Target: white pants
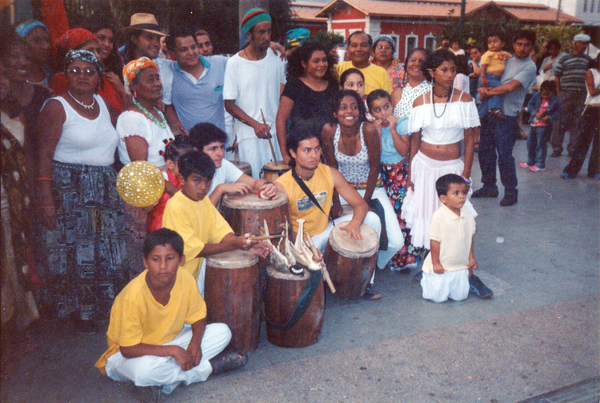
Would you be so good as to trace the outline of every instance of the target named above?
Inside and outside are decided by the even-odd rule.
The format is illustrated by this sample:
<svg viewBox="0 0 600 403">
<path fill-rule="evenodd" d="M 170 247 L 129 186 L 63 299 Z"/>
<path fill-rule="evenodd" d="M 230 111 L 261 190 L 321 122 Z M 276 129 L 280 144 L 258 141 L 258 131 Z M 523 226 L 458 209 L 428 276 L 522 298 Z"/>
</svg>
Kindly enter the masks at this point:
<svg viewBox="0 0 600 403">
<path fill-rule="evenodd" d="M 388 240 L 388 247 L 386 251 L 379 250 L 379 253 L 377 265 L 379 269 L 383 269 L 392 258 L 404 245 L 404 236 L 401 230 L 397 216 L 384 188 L 380 187 L 374 190 L 372 197 L 372 199 L 378 199 L 384 210 L 385 216 L 386 232 Z M 348 204 L 340 195 L 340 201 L 342 205 Z M 366 190 L 358 190 L 359 194 L 364 197 Z M 376 232 L 380 235 L 381 229 Z M 368 225 L 365 218 L 365 224 Z"/>
<path fill-rule="evenodd" d="M 136 358 L 124 358 L 120 352 L 109 357 L 105 368 L 108 376 L 112 379 L 120 382 L 133 381 L 136 386 L 144 387 L 149 386 L 163 386 L 162 393 L 170 394 L 182 381 L 187 385 L 192 383 L 204 381 L 209 377 L 213 370 L 209 360 L 219 354 L 229 344 L 231 337 L 231 332 L 226 324 L 220 323 L 208 324 L 201 343 L 202 355 L 201 362 L 195 367 L 187 371 L 183 371 L 179 363 L 172 357 L 144 356 Z M 177 345 L 184 349 L 188 346 L 193 334 L 191 328 L 186 327 L 171 341 L 163 345 Z"/>
<path fill-rule="evenodd" d="M 200 270 L 199 275 L 197 280 L 197 284 L 199 291 L 203 298 L 204 298 L 205 279 L 206 269 L 207 258 L 205 257 L 204 257 Z"/>
<path fill-rule="evenodd" d="M 327 244 L 330 233 L 334 227 L 330 222 L 324 231 L 312 237 L 313 242 L 317 248 L 324 252 Z M 371 228 L 376 231 L 378 238 L 381 231 L 381 225 L 379 217 L 373 212 L 368 212 L 363 222 L 363 223 Z M 338 225 L 343 222 L 349 221 L 352 219 L 352 215 L 346 215 L 338 218 L 334 220 L 335 224 Z M 372 285 L 374 282 L 375 272 L 374 272 L 370 282 Z"/>
<path fill-rule="evenodd" d="M 260 173 L 263 168 L 268 162 L 273 161 L 273 156 L 267 139 L 260 139 L 257 138 L 253 139 L 246 139 L 238 143 L 238 151 L 239 159 L 242 161 L 248 162 L 251 166 L 253 177 L 258 178 L 260 177 Z M 271 140 L 277 160 L 281 161 L 282 158 L 276 135 L 273 134 Z"/>
<path fill-rule="evenodd" d="M 422 295 L 424 299 L 428 299 L 438 303 L 445 302 L 449 298 L 457 301 L 461 301 L 467 298 L 470 289 L 468 277 L 469 277 L 468 269 L 445 272 L 442 274 L 437 274 L 433 272 L 429 273 L 423 272 L 423 276 L 421 280 L 421 284 L 423 292 Z"/>
</svg>

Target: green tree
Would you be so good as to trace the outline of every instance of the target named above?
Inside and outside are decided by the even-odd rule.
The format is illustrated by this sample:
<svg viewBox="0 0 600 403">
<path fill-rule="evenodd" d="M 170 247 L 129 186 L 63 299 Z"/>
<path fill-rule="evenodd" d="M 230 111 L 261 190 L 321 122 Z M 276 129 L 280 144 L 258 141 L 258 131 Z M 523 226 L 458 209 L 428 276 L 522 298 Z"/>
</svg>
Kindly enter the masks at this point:
<svg viewBox="0 0 600 403">
<path fill-rule="evenodd" d="M 336 45 L 345 43 L 345 39 L 342 35 L 335 33 L 322 31 L 310 36 L 309 40 L 321 42 L 323 44 L 330 50 Z"/>
<path fill-rule="evenodd" d="M 446 25 L 443 29 L 443 36 L 450 38 L 458 38 L 462 47 L 466 44 L 479 45 L 483 47 L 484 53 L 487 48 L 487 37 L 490 32 L 498 32 L 502 34 L 507 45 L 511 43 L 514 33 L 521 28 L 520 22 L 516 19 L 511 19 L 507 17 L 493 18 L 484 18 L 480 15 L 468 15 L 465 20 L 462 39 L 460 36 L 460 21 L 454 21 Z M 441 37 L 436 38 L 438 44 L 440 43 Z"/>
<path fill-rule="evenodd" d="M 525 26 L 525 28 L 533 30 L 536 34 L 537 37 L 536 44 L 540 50 L 542 44 L 551 39 L 558 39 L 560 42 L 562 51 L 568 52 L 572 49 L 573 37 L 577 34 L 585 32 L 580 26 L 567 25 L 565 22 L 560 22 L 553 25 L 545 25 Z"/>
</svg>

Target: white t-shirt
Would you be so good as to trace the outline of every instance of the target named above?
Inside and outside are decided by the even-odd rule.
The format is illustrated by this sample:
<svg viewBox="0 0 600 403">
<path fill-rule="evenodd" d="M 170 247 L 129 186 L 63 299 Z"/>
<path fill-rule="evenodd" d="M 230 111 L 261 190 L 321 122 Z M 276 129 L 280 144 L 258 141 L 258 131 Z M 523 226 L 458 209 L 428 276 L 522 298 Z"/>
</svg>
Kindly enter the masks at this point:
<svg viewBox="0 0 600 403">
<path fill-rule="evenodd" d="M 164 140 L 169 140 L 174 137 L 169 127 L 161 128 L 155 123 L 142 114 L 134 111 L 123 111 L 118 119 L 116 128 L 120 139 L 118 147 L 119 157 L 124 166 L 131 162 L 126 146 L 125 141 L 126 137 L 137 136 L 143 138 L 146 142 L 148 146 L 148 154 L 147 161 L 159 167 L 165 166 L 165 162 L 164 157 L 158 153 L 165 150 L 165 144 Z"/>
<path fill-rule="evenodd" d="M 216 169 L 213 179 L 211 183 L 211 187 L 208 193 L 210 195 L 218 185 L 225 183 L 235 183 L 241 176 L 244 173 L 232 163 L 230 161 L 223 159 L 221 165 L 221 167 Z"/>
<path fill-rule="evenodd" d="M 281 84 L 286 84 L 284 62 L 269 48 L 267 54 L 263 59 L 256 61 L 245 60 L 237 54 L 228 61 L 225 73 L 223 96 L 224 100 L 235 100 L 237 106 L 252 118 L 262 123 L 261 108 L 264 115 L 266 122 L 271 128 L 270 132 L 274 136 L 276 135 L 275 126 L 275 120 L 278 108 L 281 90 Z M 253 128 L 240 122 L 235 124 L 238 142 L 248 139 L 257 139 Z"/>
</svg>

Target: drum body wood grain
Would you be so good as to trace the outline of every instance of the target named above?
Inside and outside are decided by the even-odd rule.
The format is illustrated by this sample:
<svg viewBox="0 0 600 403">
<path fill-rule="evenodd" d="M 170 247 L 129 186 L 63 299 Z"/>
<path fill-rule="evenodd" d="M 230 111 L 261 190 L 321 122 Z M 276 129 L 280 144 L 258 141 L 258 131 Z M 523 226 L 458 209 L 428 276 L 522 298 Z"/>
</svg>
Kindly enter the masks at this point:
<svg viewBox="0 0 600 403">
<path fill-rule="evenodd" d="M 278 178 L 286 172 L 290 170 L 290 166 L 286 164 L 282 161 L 273 161 L 266 163 L 262 170 L 262 175 L 264 179 L 271 182 L 275 182 Z"/>
<path fill-rule="evenodd" d="M 240 349 L 248 353 L 257 349 L 259 342 L 261 315 L 261 291 L 259 271 L 259 260 L 257 256 L 249 252 L 236 250 L 207 257 L 205 280 L 205 299 L 207 307 L 207 319 L 208 323 L 220 322 L 228 325 L 233 334 L 229 347 Z"/>
<path fill-rule="evenodd" d="M 324 255 L 324 260 L 334 285 L 337 291 L 334 295 L 342 299 L 354 299 L 362 296 L 366 290 L 376 266 L 379 241 L 376 232 L 371 228 L 364 224 L 359 228 L 364 239 L 359 241 L 348 237 L 347 232 L 339 229 L 348 222 L 336 224 L 330 234 Z"/>
<path fill-rule="evenodd" d="M 279 330 L 268 321 L 281 325 L 287 323 L 291 316 L 302 293 L 309 282 L 310 273 L 307 269 L 302 277 L 288 273 L 281 273 L 268 266 L 267 271 L 264 306 L 266 322 L 267 336 L 270 343 L 282 347 L 303 347 L 311 345 L 317 342 L 320 336 L 324 319 L 324 311 L 325 301 L 323 281 L 320 280 L 316 291 L 308 307 L 300 319 L 290 328 L 286 330 Z"/>
<path fill-rule="evenodd" d="M 291 229 L 291 220 L 289 210 L 287 197 L 280 192 L 277 199 L 273 200 L 265 200 L 253 194 L 243 196 L 239 194 L 228 194 L 223 197 L 221 204 L 221 211 L 224 218 L 229 223 L 236 235 L 241 235 L 247 233 L 251 233 L 256 236 L 261 236 L 259 229 L 264 226 L 264 220 L 266 220 L 271 234 L 282 233 L 283 230 L 280 224 L 290 223 Z"/>
<path fill-rule="evenodd" d="M 247 162 L 241 161 L 237 161 L 233 160 L 235 161 L 229 161 L 245 174 L 249 176 L 252 176 L 252 172 L 251 165 Z"/>
</svg>

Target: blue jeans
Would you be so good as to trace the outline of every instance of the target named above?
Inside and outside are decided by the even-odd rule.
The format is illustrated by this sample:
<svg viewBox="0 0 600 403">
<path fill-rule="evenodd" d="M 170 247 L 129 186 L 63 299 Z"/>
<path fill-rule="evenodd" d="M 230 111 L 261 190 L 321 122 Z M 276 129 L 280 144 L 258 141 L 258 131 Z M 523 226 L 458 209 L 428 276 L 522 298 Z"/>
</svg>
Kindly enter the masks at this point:
<svg viewBox="0 0 600 403">
<path fill-rule="evenodd" d="M 519 131 L 518 126 L 518 116 L 508 116 L 502 120 L 492 117 L 487 116 L 481 119 L 481 131 L 478 156 L 482 175 L 483 188 L 492 191 L 497 191 L 496 178 L 496 164 L 499 168 L 501 181 L 505 188 L 505 195 L 518 195 L 517 185 L 518 183 L 516 175 L 515 162 L 512 154 L 514 145 Z"/>
<path fill-rule="evenodd" d="M 489 97 L 488 102 L 488 109 L 501 109 L 503 105 L 503 96 L 499 95 Z M 486 77 L 489 82 L 488 87 L 494 88 L 500 85 L 501 81 L 501 78 L 494 75 L 490 73 L 486 73 Z"/>
<path fill-rule="evenodd" d="M 545 163 L 547 152 L 547 144 L 550 139 L 552 131 L 552 125 L 546 126 L 531 126 L 530 132 L 527 139 L 528 159 L 526 164 L 530 166 L 534 165 L 541 169 L 545 168 Z"/>
</svg>

